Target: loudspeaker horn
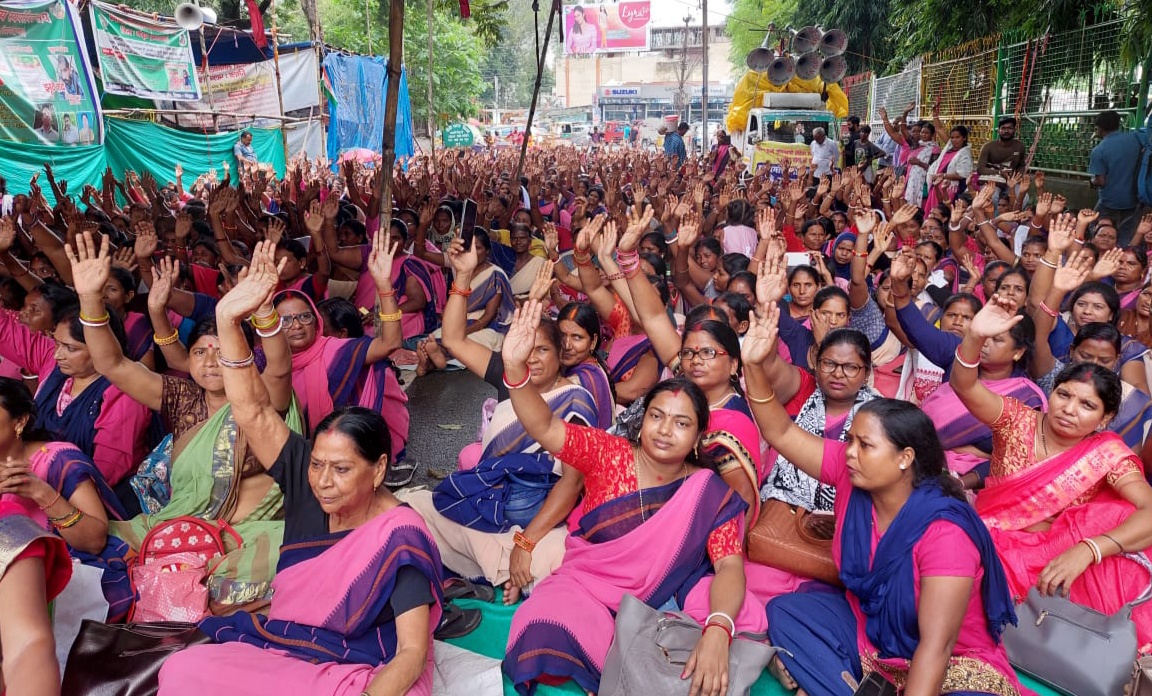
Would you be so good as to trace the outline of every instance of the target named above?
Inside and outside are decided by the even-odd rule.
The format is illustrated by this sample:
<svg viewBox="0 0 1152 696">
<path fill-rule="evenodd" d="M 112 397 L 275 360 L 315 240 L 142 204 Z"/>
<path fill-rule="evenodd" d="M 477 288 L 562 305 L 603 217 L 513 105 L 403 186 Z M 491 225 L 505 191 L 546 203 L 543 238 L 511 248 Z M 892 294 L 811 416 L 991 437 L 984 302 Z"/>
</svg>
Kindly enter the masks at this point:
<svg viewBox="0 0 1152 696">
<path fill-rule="evenodd" d="M 768 48 L 770 41 L 770 37 L 766 36 L 761 46 L 749 52 L 746 58 L 746 64 L 749 69 L 756 72 L 765 72 L 771 65 L 775 57 L 774 53 Z"/>
<path fill-rule="evenodd" d="M 795 65 L 796 76 L 801 79 L 808 80 L 817 77 L 824 59 L 817 53 L 811 52 L 800 56 Z"/>
<path fill-rule="evenodd" d="M 796 64 L 794 59 L 789 55 L 784 55 L 775 57 L 765 72 L 770 83 L 778 87 L 786 85 L 796 74 Z"/>
<path fill-rule="evenodd" d="M 800 55 L 811 53 L 817 49 L 824 33 L 818 27 L 812 26 L 807 26 L 795 33 L 792 40 L 792 49 L 793 53 Z"/>
<path fill-rule="evenodd" d="M 844 78 L 848 70 L 848 65 L 845 59 L 842 55 L 837 55 L 826 58 L 820 65 L 818 73 L 820 78 L 827 84 L 835 83 Z"/>
<path fill-rule="evenodd" d="M 216 11 L 209 7 L 200 7 L 204 23 L 213 25 L 217 24 L 217 15 Z"/>
<path fill-rule="evenodd" d="M 175 20 L 180 27 L 189 31 L 194 31 L 198 29 L 203 25 L 205 18 L 203 10 L 195 3 L 182 3 L 176 7 L 174 15 Z"/>
<path fill-rule="evenodd" d="M 833 29 L 824 33 L 819 42 L 818 49 L 820 53 L 826 57 L 838 56 L 844 53 L 848 44 L 848 36 L 844 31 L 837 29 Z"/>
</svg>

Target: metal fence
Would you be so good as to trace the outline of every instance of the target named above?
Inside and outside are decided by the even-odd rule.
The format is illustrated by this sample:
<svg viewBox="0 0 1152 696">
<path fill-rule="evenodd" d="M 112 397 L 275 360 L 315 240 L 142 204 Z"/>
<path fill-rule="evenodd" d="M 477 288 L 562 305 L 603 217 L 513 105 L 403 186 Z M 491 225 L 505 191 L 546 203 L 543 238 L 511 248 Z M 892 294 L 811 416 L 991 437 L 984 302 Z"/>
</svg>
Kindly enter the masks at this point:
<svg viewBox="0 0 1152 696">
<path fill-rule="evenodd" d="M 993 125 L 1000 116 L 1015 116 L 1019 122 L 1018 137 L 1030 146 L 1040 131 L 1032 168 L 1058 174 L 1082 176 L 1086 172 L 1090 150 L 1095 145 L 1093 117 L 1101 111 L 1111 109 L 1120 112 L 1132 127 L 1143 118 L 1146 96 L 1141 91 L 1137 66 L 1123 62 L 1120 52 L 1122 24 L 1119 20 L 1088 25 L 1075 30 L 1028 39 L 993 36 L 922 56 L 895 75 L 879 77 L 866 73 L 845 78 L 850 112 L 874 124 L 881 123 L 877 109 L 886 106 L 892 118 L 914 102 L 920 119 L 932 119 L 932 106 L 939 101 L 940 118 L 945 124 L 966 124 L 974 151 L 992 136 Z"/>
</svg>

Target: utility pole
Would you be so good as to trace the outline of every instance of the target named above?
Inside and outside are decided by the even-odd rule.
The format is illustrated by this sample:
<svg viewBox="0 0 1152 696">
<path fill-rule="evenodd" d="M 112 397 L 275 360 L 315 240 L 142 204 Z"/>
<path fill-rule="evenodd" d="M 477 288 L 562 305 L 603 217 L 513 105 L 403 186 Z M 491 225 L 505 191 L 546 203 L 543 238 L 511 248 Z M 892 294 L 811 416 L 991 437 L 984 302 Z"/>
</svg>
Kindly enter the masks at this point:
<svg viewBox="0 0 1152 696">
<path fill-rule="evenodd" d="M 701 0 L 702 12 L 702 117 L 702 126 L 703 132 L 701 136 L 702 150 L 708 150 L 708 124 L 709 118 L 708 105 L 709 97 L 708 62 L 709 58 L 708 37 L 709 28 L 708 17 L 708 0 Z"/>
<path fill-rule="evenodd" d="M 685 27 L 682 39 L 682 48 L 680 68 L 679 73 L 678 96 L 680 103 L 680 107 L 683 111 L 683 122 L 690 122 L 690 101 L 687 96 L 686 84 L 688 79 L 689 73 L 688 48 L 689 42 L 689 29 L 692 17 L 686 14 L 683 19 Z"/>
<path fill-rule="evenodd" d="M 427 0 L 427 17 L 428 25 L 427 36 L 428 68 L 427 91 L 427 125 L 431 154 L 435 159 L 435 122 L 433 80 L 433 36 L 434 14 L 433 0 Z"/>
<path fill-rule="evenodd" d="M 493 125 L 497 126 L 501 125 L 500 119 L 499 102 L 499 78 L 498 74 L 494 76 L 494 98 L 493 121 Z"/>
</svg>

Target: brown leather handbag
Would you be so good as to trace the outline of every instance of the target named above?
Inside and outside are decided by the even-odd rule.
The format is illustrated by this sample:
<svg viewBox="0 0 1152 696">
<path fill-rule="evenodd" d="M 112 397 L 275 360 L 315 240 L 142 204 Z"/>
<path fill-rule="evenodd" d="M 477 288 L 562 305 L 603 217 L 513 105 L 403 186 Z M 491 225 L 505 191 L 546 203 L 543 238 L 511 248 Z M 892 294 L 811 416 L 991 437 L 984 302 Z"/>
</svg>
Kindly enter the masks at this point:
<svg viewBox="0 0 1152 696">
<path fill-rule="evenodd" d="M 84 619 L 79 633 L 70 650 L 61 688 L 61 696 L 154 696 L 158 691 L 158 674 L 163 663 L 170 655 L 189 646 L 213 642 L 192 623 L 165 622 L 112 625 Z"/>
<path fill-rule="evenodd" d="M 749 559 L 757 563 L 821 581 L 838 586 L 843 586 L 831 553 L 835 519 L 830 515 L 816 514 L 802 507 L 796 507 L 782 501 L 771 499 L 763 503 L 757 521 L 749 531 L 747 539 Z"/>
</svg>

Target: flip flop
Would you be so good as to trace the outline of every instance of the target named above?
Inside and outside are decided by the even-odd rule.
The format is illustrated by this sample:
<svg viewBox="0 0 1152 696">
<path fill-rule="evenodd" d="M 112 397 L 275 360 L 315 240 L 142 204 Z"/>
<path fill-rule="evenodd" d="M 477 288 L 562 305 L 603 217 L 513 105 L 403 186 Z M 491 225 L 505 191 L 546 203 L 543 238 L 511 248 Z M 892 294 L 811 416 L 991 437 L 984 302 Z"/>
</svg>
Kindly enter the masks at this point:
<svg viewBox="0 0 1152 696">
<path fill-rule="evenodd" d="M 486 602 L 493 602 L 495 598 L 495 590 L 490 586 L 475 583 L 464 578 L 456 578 L 446 579 L 442 584 L 445 603 L 455 599 L 474 599 Z"/>
<path fill-rule="evenodd" d="M 453 604 L 448 604 L 445 608 L 441 621 L 434 634 L 435 640 L 445 640 L 462 637 L 471 633 L 479 626 L 482 620 L 482 612 L 478 609 L 463 609 Z"/>
<path fill-rule="evenodd" d="M 389 488 L 399 488 L 408 485 L 412 481 L 420 463 L 409 460 L 405 460 L 390 465 L 384 481 L 384 485 Z"/>
</svg>

